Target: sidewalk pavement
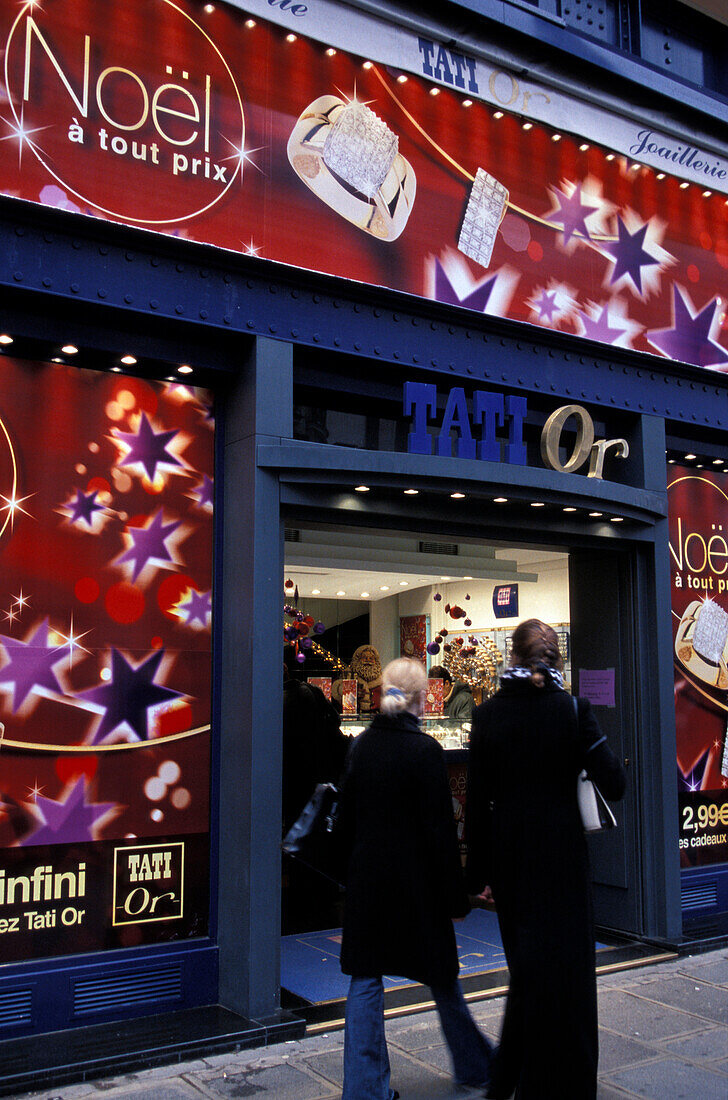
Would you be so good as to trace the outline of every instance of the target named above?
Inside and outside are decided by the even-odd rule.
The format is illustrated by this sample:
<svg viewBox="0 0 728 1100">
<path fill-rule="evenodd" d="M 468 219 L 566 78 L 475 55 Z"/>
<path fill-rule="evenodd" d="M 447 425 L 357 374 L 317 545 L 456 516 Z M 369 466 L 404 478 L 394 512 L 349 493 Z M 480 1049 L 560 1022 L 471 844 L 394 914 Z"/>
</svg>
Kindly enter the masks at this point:
<svg viewBox="0 0 728 1100">
<path fill-rule="evenodd" d="M 728 948 L 599 977 L 600 1051 L 599 1100 L 615 1100 L 619 1097 L 647 1097 L 656 1100 L 728 1100 Z M 341 1093 L 343 1031 L 335 1030 L 264 1048 L 224 1054 L 87 1083 L 22 1094 L 22 1100 L 200 1100 L 235 1100 L 249 1097 L 258 1100 L 335 1100 Z M 434 1011 L 387 1020 L 387 1032 L 393 1083 L 404 1100 L 459 1100 L 477 1095 L 471 1090 L 458 1092 L 450 1077 L 448 1057 Z M 473 1003 L 473 1014 L 484 1032 L 497 1041 L 505 999 L 501 997 Z"/>
</svg>

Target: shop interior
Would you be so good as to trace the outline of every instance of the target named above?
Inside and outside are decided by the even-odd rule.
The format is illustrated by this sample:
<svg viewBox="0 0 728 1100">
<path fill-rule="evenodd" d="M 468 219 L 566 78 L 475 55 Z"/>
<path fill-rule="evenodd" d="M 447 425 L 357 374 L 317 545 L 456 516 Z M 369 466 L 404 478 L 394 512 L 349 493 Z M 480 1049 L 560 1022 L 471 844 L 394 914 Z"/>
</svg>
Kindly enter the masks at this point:
<svg viewBox="0 0 728 1100">
<path fill-rule="evenodd" d="M 510 658 L 510 635 L 519 621 L 535 616 L 553 625 L 560 637 L 566 686 L 571 687 L 568 551 L 449 540 L 412 532 L 289 526 L 285 532 L 284 615 L 285 677 L 315 684 L 334 705 L 342 733 L 353 738 L 363 731 L 378 707 L 382 668 L 403 654 L 422 658 L 428 669 L 446 668 L 471 704 L 447 716 L 449 684 L 431 677 L 423 725 L 445 748 L 455 818 L 464 853 L 463 826 L 470 710 L 496 690 L 500 674 Z M 284 1000 L 291 1008 L 334 1001 L 346 995 L 346 982 L 337 965 L 342 895 L 340 888 L 284 856 L 282 906 L 282 982 Z M 477 909 L 457 929 L 463 978 L 502 968 L 503 954 L 495 914 Z M 289 738 L 303 732 L 284 704 L 284 806 L 286 799 L 286 724 Z M 295 775 L 302 771 L 301 756 L 296 748 Z M 399 978 L 386 979 L 397 992 Z M 283 689 L 285 701 L 296 694 Z"/>
</svg>

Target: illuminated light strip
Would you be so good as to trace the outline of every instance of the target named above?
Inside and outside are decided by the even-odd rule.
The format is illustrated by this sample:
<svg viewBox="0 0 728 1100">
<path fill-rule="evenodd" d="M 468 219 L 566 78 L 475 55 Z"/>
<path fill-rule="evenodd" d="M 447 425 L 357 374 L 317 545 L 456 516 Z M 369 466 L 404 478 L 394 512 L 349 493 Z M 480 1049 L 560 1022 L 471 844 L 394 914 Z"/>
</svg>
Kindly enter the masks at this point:
<svg viewBox="0 0 728 1100">
<path fill-rule="evenodd" d="M 167 735 L 145 741 L 92 745 L 73 745 L 35 744 L 28 742 L 11 740 L 4 737 L 4 727 L 0 722 L 0 748 L 4 747 L 27 752 L 55 753 L 63 755 L 121 751 L 143 748 L 147 748 L 188 738 L 211 730 L 210 724 L 179 733 Z"/>
<path fill-rule="evenodd" d="M 415 128 L 436 151 L 454 168 L 473 185 L 476 178 L 443 149 L 423 128 L 390 88 L 376 66 L 372 64 L 371 68 L 385 90 Z M 561 231 L 558 225 L 519 207 L 509 200 L 505 205 L 516 213 L 552 230 Z M 587 238 L 576 230 L 572 235 L 580 239 L 607 242 L 617 242 L 619 238 L 612 235 L 598 234 L 592 234 Z"/>
</svg>

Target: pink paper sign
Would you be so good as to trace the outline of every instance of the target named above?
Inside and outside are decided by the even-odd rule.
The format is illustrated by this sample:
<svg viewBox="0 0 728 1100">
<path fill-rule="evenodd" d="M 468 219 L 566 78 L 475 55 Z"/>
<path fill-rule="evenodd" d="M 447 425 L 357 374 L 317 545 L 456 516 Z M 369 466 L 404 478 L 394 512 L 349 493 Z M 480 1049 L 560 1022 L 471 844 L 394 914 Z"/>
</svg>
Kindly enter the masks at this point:
<svg viewBox="0 0 728 1100">
<path fill-rule="evenodd" d="M 610 707 L 615 707 L 615 669 L 594 670 L 579 669 L 579 694 L 590 701 L 594 705 Z"/>
</svg>

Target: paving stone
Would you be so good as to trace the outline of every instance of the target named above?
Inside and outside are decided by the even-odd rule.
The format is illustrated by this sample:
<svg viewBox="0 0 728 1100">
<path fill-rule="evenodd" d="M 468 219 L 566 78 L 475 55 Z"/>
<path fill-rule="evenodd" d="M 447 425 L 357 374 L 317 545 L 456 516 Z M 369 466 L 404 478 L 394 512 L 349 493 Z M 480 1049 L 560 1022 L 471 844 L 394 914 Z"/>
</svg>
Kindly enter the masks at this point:
<svg viewBox="0 0 728 1100">
<path fill-rule="evenodd" d="M 603 992 L 599 999 L 599 1018 L 602 1025 L 610 1030 L 626 1036 L 648 1042 L 661 1038 L 676 1036 L 696 1030 L 700 1025 L 693 1016 L 664 1004 L 657 1004 L 631 992 L 619 990 L 609 990 Z"/>
<path fill-rule="evenodd" d="M 642 988 L 639 994 L 655 1001 L 682 1009 L 709 1020 L 728 1024 L 728 999 L 724 989 L 690 978 L 679 976 L 664 978 L 658 978 Z"/>
<path fill-rule="evenodd" d="M 244 1073 L 212 1078 L 206 1082 L 206 1086 L 211 1094 L 231 1100 L 242 1100 L 249 1097 L 255 1097 L 259 1100 L 317 1100 L 324 1097 L 333 1097 L 337 1095 L 337 1091 L 333 1086 L 329 1088 L 326 1082 L 315 1078 L 297 1067 L 287 1064 L 282 1066 L 253 1070 Z"/>
<path fill-rule="evenodd" d="M 200 1094 L 193 1085 L 179 1078 L 171 1081 L 147 1081 L 122 1084 L 102 1093 L 107 1100 L 200 1100 Z M 64 1095 L 53 1093 L 50 1096 Z"/>
<path fill-rule="evenodd" d="M 664 1059 L 612 1072 L 604 1083 L 625 1087 L 637 1096 L 660 1100 L 694 1100 L 698 1097 L 702 1100 L 724 1100 L 728 1094 L 728 1077 L 705 1068 L 698 1067 L 672 1059 Z"/>
<path fill-rule="evenodd" d="M 688 965 L 684 962 L 677 972 L 689 977 L 694 976 L 704 981 L 712 982 L 714 984 L 728 987 L 728 955 L 718 958 L 707 956 L 697 957 L 690 960 Z"/>
<path fill-rule="evenodd" d="M 692 1060 L 704 1060 L 711 1061 L 725 1058 L 728 1047 L 728 1028 L 711 1028 L 683 1037 L 664 1042 L 662 1046 L 672 1054 Z"/>
<path fill-rule="evenodd" d="M 658 1049 L 652 1046 L 600 1028 L 599 1033 L 599 1073 L 609 1073 L 612 1069 L 623 1067 L 657 1057 L 661 1053 Z"/>
</svg>

